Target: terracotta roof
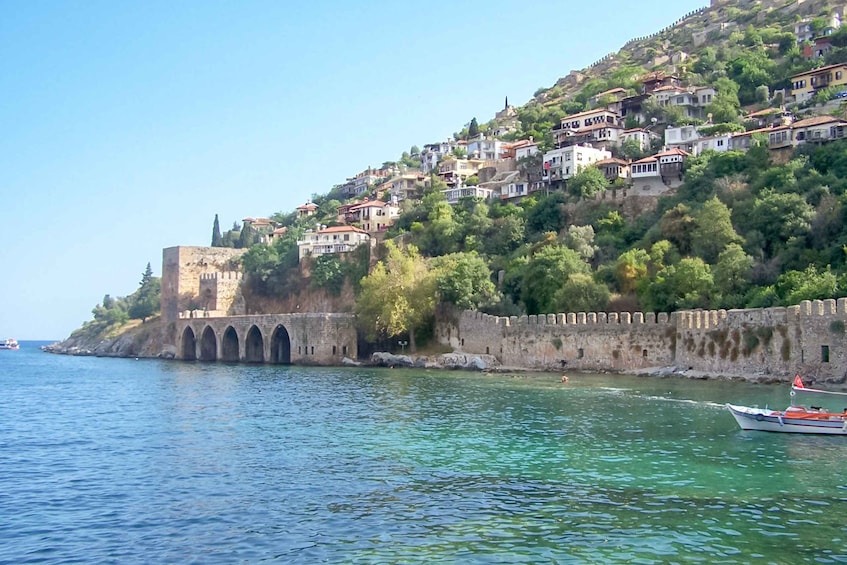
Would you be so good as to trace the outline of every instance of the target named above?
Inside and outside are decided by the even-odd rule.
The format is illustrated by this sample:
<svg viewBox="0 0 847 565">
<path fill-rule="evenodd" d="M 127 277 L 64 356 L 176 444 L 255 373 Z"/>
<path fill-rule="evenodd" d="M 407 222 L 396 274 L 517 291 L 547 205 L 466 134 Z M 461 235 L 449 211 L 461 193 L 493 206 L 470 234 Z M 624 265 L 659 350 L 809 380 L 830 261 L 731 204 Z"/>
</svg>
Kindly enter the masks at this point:
<svg viewBox="0 0 847 565">
<path fill-rule="evenodd" d="M 633 164 L 649 163 L 650 162 L 657 161 L 658 154 L 653 156 L 649 156 L 633 162 Z"/>
<path fill-rule="evenodd" d="M 778 108 L 777 108 L 765 108 L 765 109 L 754 112 L 747 115 L 748 118 L 753 117 L 768 115 L 776 113 L 780 113 L 784 111 Z"/>
<path fill-rule="evenodd" d="M 593 164 L 599 166 L 602 165 L 609 165 L 613 164 L 624 165 L 628 165 L 629 162 L 621 159 L 615 158 L 610 158 L 597 161 Z"/>
<path fill-rule="evenodd" d="M 280 235 L 284 234 L 287 230 L 287 227 L 282 227 L 275 229 L 272 233 L 275 235 Z"/>
<path fill-rule="evenodd" d="M 533 141 L 531 141 L 527 139 L 523 139 L 515 142 L 510 145 L 511 149 L 516 149 L 529 146 L 533 146 L 538 145 Z"/>
<path fill-rule="evenodd" d="M 835 64 L 822 67 L 801 73 L 792 76 L 791 79 L 798 77 L 816 74 L 837 68 L 847 67 L 847 64 L 842 63 L 840 64 Z"/>
<path fill-rule="evenodd" d="M 354 205 L 349 209 L 352 210 L 358 209 L 369 207 L 384 207 L 388 204 L 380 200 L 374 200 L 372 201 L 367 201 Z"/>
<path fill-rule="evenodd" d="M 759 133 L 772 131 L 775 129 L 770 127 L 764 127 L 766 128 L 761 128 L 747 131 L 743 132 L 735 132 L 731 135 L 734 137 L 739 137 L 744 136 L 751 135 L 755 133 Z"/>
<path fill-rule="evenodd" d="M 367 232 L 354 226 L 335 226 L 327 228 L 318 231 L 317 233 L 320 234 L 334 233 L 353 232 L 367 234 Z"/>
<path fill-rule="evenodd" d="M 590 126 L 581 128 L 578 130 L 571 130 L 579 133 L 583 133 L 600 129 L 609 128 L 623 130 L 623 127 L 615 124 L 604 123 L 595 124 Z"/>
<path fill-rule="evenodd" d="M 690 156 L 691 155 L 687 152 L 678 148 L 674 148 L 667 151 L 661 152 L 655 155 L 655 157 L 671 156 L 672 155 Z"/>
<path fill-rule="evenodd" d="M 313 203 L 309 202 L 305 204 L 297 207 L 296 210 L 316 210 L 318 206 Z"/>
<path fill-rule="evenodd" d="M 809 118 L 795 122 L 789 126 L 792 128 L 798 128 L 814 126 L 834 122 L 845 122 L 842 119 L 831 116 L 817 116 L 815 117 Z"/>
<path fill-rule="evenodd" d="M 652 92 L 657 92 L 671 90 L 683 92 L 687 92 L 687 90 L 681 87 L 670 85 L 666 85 L 657 88 Z"/>
<path fill-rule="evenodd" d="M 598 114 L 605 112 L 615 114 L 617 114 L 605 108 L 598 108 L 596 109 L 582 112 L 575 114 L 570 115 L 565 117 L 561 119 L 561 122 L 568 121 L 588 115 Z"/>
<path fill-rule="evenodd" d="M 617 88 L 613 88 L 599 93 L 594 96 L 595 98 L 600 97 L 604 95 L 620 92 L 626 92 L 625 88 L 618 87 Z"/>
</svg>

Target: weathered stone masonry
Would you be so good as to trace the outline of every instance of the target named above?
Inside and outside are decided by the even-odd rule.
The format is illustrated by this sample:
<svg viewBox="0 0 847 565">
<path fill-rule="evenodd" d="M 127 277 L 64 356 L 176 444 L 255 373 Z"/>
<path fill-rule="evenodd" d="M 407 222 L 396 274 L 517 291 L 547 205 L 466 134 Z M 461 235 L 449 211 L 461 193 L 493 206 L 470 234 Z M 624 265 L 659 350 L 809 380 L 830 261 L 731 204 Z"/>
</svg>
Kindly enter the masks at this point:
<svg viewBox="0 0 847 565">
<path fill-rule="evenodd" d="M 357 358 L 357 336 L 354 316 L 350 314 L 327 314 L 305 313 L 218 317 L 189 317 L 179 319 L 176 323 L 176 357 L 185 360 L 193 360 L 314 365 L 339 365 L 344 357 Z"/>
<path fill-rule="evenodd" d="M 178 247 L 163 249 L 162 286 L 163 342 L 171 347 L 175 358 L 188 360 L 325 365 L 339 365 L 345 356 L 356 359 L 358 342 L 354 316 L 349 314 L 315 313 L 281 313 L 262 315 L 246 315 L 241 288 L 244 275 L 232 269 L 237 267 L 236 261 L 244 250 L 206 247 Z"/>
<path fill-rule="evenodd" d="M 668 366 L 726 375 L 770 375 L 778 379 L 798 373 L 834 382 L 843 382 L 847 373 L 847 362 L 844 345 L 847 320 L 847 299 L 816 301 L 804 301 L 800 305 L 784 308 L 704 311 L 682 311 L 671 314 L 635 313 L 576 313 L 513 317 L 497 317 L 474 312 L 463 312 L 455 323 L 442 322 L 436 332 L 440 341 L 460 351 L 495 355 L 503 364 L 552 370 L 568 367 L 578 370 L 636 371 L 643 368 Z"/>
</svg>

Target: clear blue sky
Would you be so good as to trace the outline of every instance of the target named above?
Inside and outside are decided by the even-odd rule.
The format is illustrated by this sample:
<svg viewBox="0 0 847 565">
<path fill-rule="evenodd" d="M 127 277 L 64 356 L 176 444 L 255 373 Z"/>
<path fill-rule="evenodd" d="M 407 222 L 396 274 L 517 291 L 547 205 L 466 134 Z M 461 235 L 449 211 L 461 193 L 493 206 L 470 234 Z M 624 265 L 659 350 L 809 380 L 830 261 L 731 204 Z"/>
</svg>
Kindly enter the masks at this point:
<svg viewBox="0 0 847 565">
<path fill-rule="evenodd" d="M 7 0 L 0 3 L 0 237 L 0 338 L 62 339 L 88 319 L 103 295 L 124 296 L 135 290 L 148 261 L 159 276 L 162 248 L 177 245 L 208 245 L 216 212 L 224 229 L 245 217 L 287 212 L 365 168 L 398 158 L 403 151 L 448 137 L 474 117 L 483 123 L 502 107 L 506 95 L 515 106 L 526 102 L 534 91 L 620 47 L 630 38 L 657 31 L 691 10 L 707 5 L 707 0 L 578 2 L 485 0 L 443 4 L 373 1 L 366 2 L 202 1 Z"/>
</svg>

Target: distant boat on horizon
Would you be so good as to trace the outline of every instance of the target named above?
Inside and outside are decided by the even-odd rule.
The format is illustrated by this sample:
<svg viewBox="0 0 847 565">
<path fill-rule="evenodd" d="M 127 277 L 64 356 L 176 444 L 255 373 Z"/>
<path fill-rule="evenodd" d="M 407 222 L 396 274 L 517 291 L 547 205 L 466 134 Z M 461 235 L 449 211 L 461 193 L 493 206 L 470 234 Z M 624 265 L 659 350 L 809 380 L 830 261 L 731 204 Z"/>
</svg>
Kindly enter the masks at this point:
<svg viewBox="0 0 847 565">
<path fill-rule="evenodd" d="M 0 342 L 0 350 L 16 350 L 20 349 L 19 343 L 15 339 L 11 338 Z"/>
</svg>

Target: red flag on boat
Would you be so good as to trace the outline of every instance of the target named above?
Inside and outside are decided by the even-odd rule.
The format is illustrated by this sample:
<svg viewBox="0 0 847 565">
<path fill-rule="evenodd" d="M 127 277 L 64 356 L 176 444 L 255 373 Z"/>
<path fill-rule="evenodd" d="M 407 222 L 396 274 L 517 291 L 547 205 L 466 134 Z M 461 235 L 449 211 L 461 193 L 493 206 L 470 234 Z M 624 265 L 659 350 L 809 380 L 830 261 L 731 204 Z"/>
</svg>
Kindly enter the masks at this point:
<svg viewBox="0 0 847 565">
<path fill-rule="evenodd" d="M 793 386 L 796 388 L 804 388 L 804 385 L 800 376 L 801 375 L 796 375 L 793 382 Z"/>
</svg>

